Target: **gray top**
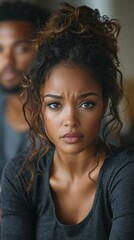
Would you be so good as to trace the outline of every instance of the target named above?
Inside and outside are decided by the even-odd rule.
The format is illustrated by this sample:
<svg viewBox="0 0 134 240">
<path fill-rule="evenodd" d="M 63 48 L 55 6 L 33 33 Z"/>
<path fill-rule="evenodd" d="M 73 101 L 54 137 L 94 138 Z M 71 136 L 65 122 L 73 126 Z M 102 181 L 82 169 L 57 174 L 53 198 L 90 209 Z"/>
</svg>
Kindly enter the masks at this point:
<svg viewBox="0 0 134 240">
<path fill-rule="evenodd" d="M 0 180 L 1 178 L 2 172 L 6 162 L 12 159 L 18 153 L 22 151 L 28 146 L 29 140 L 28 133 L 27 131 L 23 132 L 17 132 L 13 129 L 11 127 L 8 123 L 5 118 L 6 99 L 6 94 L 4 94 L 1 90 L 0 92 Z"/>
<path fill-rule="evenodd" d="M 134 240 L 134 149 L 129 148 L 121 148 L 113 149 L 113 152 L 106 157 L 103 165 L 100 170 L 98 184 L 92 209 L 88 212 L 86 217 L 78 224 L 68 225 L 63 224 L 57 217 L 56 212 L 55 204 L 52 197 L 52 191 L 49 184 L 49 176 L 53 157 L 54 149 L 48 152 L 46 156 L 40 160 L 40 171 L 38 175 L 37 159 L 35 159 L 35 168 L 36 172 L 35 177 L 35 181 L 32 190 L 29 192 L 26 191 L 23 184 L 29 179 L 29 173 L 26 171 L 21 178 L 19 172 L 21 170 L 27 155 L 19 155 L 13 160 L 8 162 L 3 173 L 2 184 L 2 210 L 3 214 L 2 227 L 2 240 L 63 240 Z"/>
</svg>

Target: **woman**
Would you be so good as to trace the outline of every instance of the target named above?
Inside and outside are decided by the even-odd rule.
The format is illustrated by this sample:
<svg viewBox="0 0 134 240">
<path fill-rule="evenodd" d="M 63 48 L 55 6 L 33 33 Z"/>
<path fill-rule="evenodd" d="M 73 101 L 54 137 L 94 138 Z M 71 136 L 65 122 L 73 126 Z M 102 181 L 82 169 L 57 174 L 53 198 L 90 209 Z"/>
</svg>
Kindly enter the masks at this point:
<svg viewBox="0 0 134 240">
<path fill-rule="evenodd" d="M 121 126 L 118 110 L 118 106 L 123 94 L 122 75 L 118 68 L 119 65 L 117 39 L 120 27 L 117 21 L 111 20 L 105 16 L 101 17 L 98 11 L 85 6 L 76 8 L 64 2 L 52 15 L 36 43 L 39 47 L 37 56 L 27 75 L 23 85 L 25 98 L 24 108 L 26 117 L 31 129 L 32 149 L 27 153 L 21 154 L 7 164 L 3 175 L 2 194 L 2 209 L 3 213 L 2 228 L 2 239 L 18 240 L 22 239 L 29 240 L 37 239 L 44 240 L 68 239 L 113 240 L 134 239 L 134 158 L 134 150 L 111 146 L 107 143 L 107 137 L 104 130 L 104 139 L 99 139 L 99 133 L 101 122 L 105 117 L 106 107 L 109 111 L 110 130 L 119 130 Z M 36 149 L 35 136 L 40 139 L 40 146 Z"/>
</svg>

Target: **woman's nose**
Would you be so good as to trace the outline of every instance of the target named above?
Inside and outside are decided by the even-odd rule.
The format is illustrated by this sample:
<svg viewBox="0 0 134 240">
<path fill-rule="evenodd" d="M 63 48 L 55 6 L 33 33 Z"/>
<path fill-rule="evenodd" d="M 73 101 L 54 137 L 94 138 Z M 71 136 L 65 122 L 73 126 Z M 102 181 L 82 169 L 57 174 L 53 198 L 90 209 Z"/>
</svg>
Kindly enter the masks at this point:
<svg viewBox="0 0 134 240">
<path fill-rule="evenodd" d="M 64 116 L 64 126 L 71 127 L 78 127 L 80 124 L 79 116 L 78 115 L 74 109 L 70 110 L 67 110 Z"/>
</svg>

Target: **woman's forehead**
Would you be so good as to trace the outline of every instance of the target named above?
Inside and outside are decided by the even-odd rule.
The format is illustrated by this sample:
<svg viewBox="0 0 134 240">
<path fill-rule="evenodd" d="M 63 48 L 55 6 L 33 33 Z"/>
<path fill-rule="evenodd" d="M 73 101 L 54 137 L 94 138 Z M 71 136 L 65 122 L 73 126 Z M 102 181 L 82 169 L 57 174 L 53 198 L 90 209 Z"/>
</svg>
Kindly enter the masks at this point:
<svg viewBox="0 0 134 240">
<path fill-rule="evenodd" d="M 94 90 L 101 91 L 101 87 L 99 83 L 95 80 L 89 71 L 81 67 L 77 66 L 68 66 L 60 65 L 53 69 L 47 78 L 45 82 L 42 87 L 45 91 L 51 90 L 55 90 L 56 92 L 65 91 L 72 91 L 84 92 L 88 90 Z"/>
</svg>

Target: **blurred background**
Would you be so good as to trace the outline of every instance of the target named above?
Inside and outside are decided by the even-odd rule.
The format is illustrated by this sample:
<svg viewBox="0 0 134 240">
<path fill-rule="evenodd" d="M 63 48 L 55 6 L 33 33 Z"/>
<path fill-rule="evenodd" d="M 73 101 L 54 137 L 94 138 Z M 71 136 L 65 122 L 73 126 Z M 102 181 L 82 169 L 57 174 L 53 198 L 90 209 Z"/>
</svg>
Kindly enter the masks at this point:
<svg viewBox="0 0 134 240">
<path fill-rule="evenodd" d="M 102 0 L 66 0 L 66 2 L 67 2 L 74 5 L 75 6 L 83 5 L 87 5 L 93 8 L 97 8 L 99 9 L 101 14 L 105 14 L 109 16 L 111 18 L 116 18 L 120 21 L 121 25 L 121 31 L 119 41 L 120 49 L 120 53 L 121 67 L 124 74 L 125 80 L 126 78 L 129 82 L 134 80 L 134 68 L 133 64 L 134 58 L 134 26 L 133 28 L 134 22 L 134 1 L 132 0 Z M 25 0 L 22 2 L 28 2 L 35 3 L 42 7 L 46 9 L 53 10 L 57 7 L 59 3 L 64 1 L 58 0 Z M 0 3 L 5 2 L 7 1 L 5 0 L 0 0 Z M 8 1 L 13 2 L 13 0 Z"/>
</svg>

